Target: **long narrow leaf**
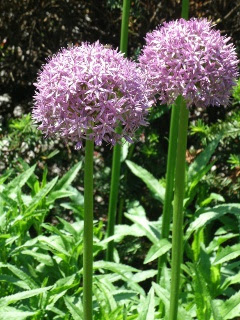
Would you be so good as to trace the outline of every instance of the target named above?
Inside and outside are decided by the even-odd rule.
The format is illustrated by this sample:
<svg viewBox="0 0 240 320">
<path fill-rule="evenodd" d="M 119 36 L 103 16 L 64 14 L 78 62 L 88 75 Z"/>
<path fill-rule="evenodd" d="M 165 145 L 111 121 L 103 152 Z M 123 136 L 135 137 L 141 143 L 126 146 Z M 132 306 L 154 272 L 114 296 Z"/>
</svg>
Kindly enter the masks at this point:
<svg viewBox="0 0 240 320">
<path fill-rule="evenodd" d="M 189 167 L 188 172 L 188 181 L 190 181 L 190 183 L 193 179 L 198 173 L 200 171 L 206 166 L 212 155 L 217 147 L 220 140 L 222 136 L 220 134 L 218 137 L 208 144 L 208 145 L 198 156 L 194 161 Z"/>
<path fill-rule="evenodd" d="M 66 189 L 71 183 L 74 180 L 78 173 L 81 168 L 82 164 L 82 162 L 79 162 L 71 168 L 58 182 L 54 188 L 53 191 L 61 190 L 62 189 Z"/>
<path fill-rule="evenodd" d="M 0 307 L 6 306 L 8 305 L 24 299 L 30 298 L 31 297 L 36 296 L 45 292 L 51 289 L 52 287 L 53 286 L 48 286 L 48 287 L 31 290 L 25 291 L 11 295 L 4 297 L 0 299 Z"/>
<path fill-rule="evenodd" d="M 165 194 L 165 189 L 154 176 L 145 169 L 139 166 L 133 162 L 128 160 L 127 159 L 126 163 L 133 174 L 140 178 L 147 186 L 150 191 L 152 192 L 154 197 L 158 200 L 163 203 L 164 202 Z"/>
<path fill-rule="evenodd" d="M 3 320 L 24 320 L 35 315 L 38 312 L 36 311 L 32 311 L 34 312 L 28 311 L 23 311 L 16 308 L 10 307 L 2 307 L 4 308 L 0 308 L 0 319 Z"/>
<path fill-rule="evenodd" d="M 45 196 L 49 193 L 56 183 L 58 179 L 58 177 L 56 177 L 51 181 L 35 195 L 29 205 L 24 214 L 25 218 L 26 217 L 31 214 L 33 210 L 34 210 L 41 200 L 43 200 Z"/>
</svg>

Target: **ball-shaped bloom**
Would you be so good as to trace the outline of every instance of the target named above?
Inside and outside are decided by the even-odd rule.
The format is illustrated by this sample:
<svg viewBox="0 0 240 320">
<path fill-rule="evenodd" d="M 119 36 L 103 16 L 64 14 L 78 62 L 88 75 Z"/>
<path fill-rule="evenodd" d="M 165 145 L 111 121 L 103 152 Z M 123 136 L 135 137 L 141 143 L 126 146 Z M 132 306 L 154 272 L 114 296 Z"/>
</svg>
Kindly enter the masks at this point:
<svg viewBox="0 0 240 320">
<path fill-rule="evenodd" d="M 218 105 L 228 105 L 230 93 L 232 87 L 235 83 L 235 79 L 238 75 L 238 61 L 234 46 L 228 41 L 231 39 L 221 35 L 219 31 L 213 29 L 211 23 L 205 19 L 199 19 L 193 18 L 188 21 L 182 19 L 165 23 L 154 31 L 146 35 L 146 44 L 143 49 L 139 59 L 141 65 L 144 69 L 146 73 L 148 81 L 148 85 L 153 95 L 158 95 L 160 102 L 170 104 L 175 101 L 178 95 L 182 95 L 185 99 L 189 107 L 193 103 L 197 106 Z"/>
<path fill-rule="evenodd" d="M 32 117 L 36 123 L 40 123 L 39 128 L 47 135 L 58 134 L 65 139 L 70 140 L 76 143 L 76 149 L 81 148 L 83 139 L 87 139 L 94 140 L 96 145 L 101 145 L 103 140 L 114 145 L 123 137 L 130 142 L 136 129 L 141 125 L 146 125 L 145 117 L 149 108 L 150 104 L 145 93 L 146 85 L 146 81 L 142 73 L 135 62 L 130 61 L 124 57 L 122 53 L 104 46 L 97 42 L 93 44 L 83 43 L 79 46 L 74 46 L 67 49 L 63 49 L 49 60 L 43 67 L 35 84 L 36 88 Z M 122 127 L 121 135 L 115 132 L 118 126 Z"/>
</svg>

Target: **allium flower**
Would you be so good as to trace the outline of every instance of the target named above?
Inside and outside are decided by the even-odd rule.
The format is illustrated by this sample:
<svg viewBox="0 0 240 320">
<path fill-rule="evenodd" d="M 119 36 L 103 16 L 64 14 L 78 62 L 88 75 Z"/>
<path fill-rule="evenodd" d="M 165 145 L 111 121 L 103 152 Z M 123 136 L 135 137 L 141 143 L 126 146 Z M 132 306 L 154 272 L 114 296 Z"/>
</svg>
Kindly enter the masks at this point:
<svg viewBox="0 0 240 320">
<path fill-rule="evenodd" d="M 40 123 L 39 127 L 47 136 L 57 133 L 64 138 L 76 142 L 76 149 L 81 148 L 83 139 L 95 140 L 96 145 L 101 145 L 103 140 L 114 145 L 123 137 L 130 142 L 135 130 L 141 125 L 146 125 L 145 117 L 150 104 L 145 93 L 146 85 L 146 81 L 141 71 L 137 68 L 137 64 L 124 58 L 122 54 L 115 50 L 105 47 L 98 42 L 91 45 L 87 43 L 82 43 L 82 45 L 64 49 L 50 59 L 43 67 L 35 84 L 36 88 L 34 99 L 33 118 L 36 123 Z M 122 133 L 118 134 L 114 131 L 120 124 L 122 127 Z"/>
<path fill-rule="evenodd" d="M 218 105 L 227 105 L 229 101 L 230 91 L 235 82 L 235 78 L 239 75 L 237 66 L 238 62 L 236 53 L 233 44 L 229 43 L 230 38 L 220 35 L 220 31 L 212 29 L 212 24 L 205 19 L 198 19 L 194 18 L 188 21 L 182 19 L 162 24 L 164 25 L 146 35 L 146 43 L 139 60 L 141 65 L 145 70 L 147 75 L 149 88 L 155 96 L 158 93 L 160 102 L 169 104 L 173 103 L 176 99 L 178 95 L 182 95 L 187 102 L 187 105 L 195 104 L 197 106 Z"/>
</svg>

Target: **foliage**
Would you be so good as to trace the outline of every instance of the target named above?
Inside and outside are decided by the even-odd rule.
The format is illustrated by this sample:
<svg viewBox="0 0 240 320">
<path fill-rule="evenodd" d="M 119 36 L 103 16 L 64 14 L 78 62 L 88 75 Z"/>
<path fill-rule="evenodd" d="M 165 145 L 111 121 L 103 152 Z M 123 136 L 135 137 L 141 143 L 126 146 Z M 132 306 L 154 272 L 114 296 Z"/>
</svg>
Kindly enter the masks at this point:
<svg viewBox="0 0 240 320">
<path fill-rule="evenodd" d="M 207 173 L 210 170 L 213 163 L 208 164 L 211 157 L 219 142 L 220 138 L 217 138 L 203 151 L 188 168 L 187 174 L 188 180 L 186 191 L 185 206 L 186 219 L 185 220 L 184 262 L 187 262 L 182 267 L 182 288 L 184 288 L 181 298 L 181 307 L 179 317 L 181 319 L 232 319 L 240 315 L 240 305 L 238 299 L 239 293 L 238 289 L 239 279 L 239 264 L 237 258 L 240 254 L 239 239 L 239 231 L 238 226 L 240 207 L 238 203 L 225 204 L 216 204 L 219 202 L 225 202 L 221 195 L 213 194 L 209 198 L 206 190 L 204 197 L 199 191 L 199 185 L 200 181 Z M 171 244 L 161 238 L 159 233 L 161 221 L 148 221 L 145 215 L 144 209 L 140 206 L 132 208 L 125 216 L 142 229 L 152 245 L 146 256 L 145 263 L 151 262 L 155 260 L 162 254 L 166 252 L 171 248 Z M 159 190 L 164 189 L 163 185 L 147 171 L 131 161 L 127 161 L 127 165 L 133 173 L 143 180 L 154 197 L 161 202 L 163 201 L 159 194 Z M 164 304 L 167 312 L 169 305 L 169 284 L 164 273 L 159 285 L 153 284 L 156 293 Z M 170 276 L 169 271 L 164 271 L 168 273 L 168 280 Z M 229 277 L 235 281 L 228 281 Z M 215 204 L 212 207 L 208 204 Z M 195 204 L 193 207 L 193 199 Z"/>
<path fill-rule="evenodd" d="M 0 180 L 1 193 L 0 200 L 1 255 L 0 274 L 1 288 L 0 319 L 42 319 L 46 318 L 57 319 L 82 319 L 82 242 L 83 222 L 82 218 L 83 202 L 79 201 L 82 197 L 78 190 L 71 185 L 81 169 L 81 163 L 78 163 L 61 178 L 54 178 L 48 181 L 46 168 L 42 173 L 41 180 L 35 173 L 35 166 L 30 167 L 22 160 L 19 175 L 14 174 L 13 169 L 5 171 Z M 238 259 L 240 255 L 238 221 L 240 205 L 235 203 L 228 204 L 217 194 L 209 200 L 207 191 L 204 199 L 199 200 L 199 179 L 204 177 L 213 164 L 208 164 L 219 142 L 219 138 L 213 140 L 203 153 L 198 156 L 188 169 L 188 182 L 186 192 L 185 208 L 186 212 L 184 258 L 185 263 L 182 267 L 182 285 L 181 303 L 179 319 L 233 319 L 240 315 L 238 284 L 240 280 Z M 169 287 L 170 271 L 165 266 L 160 284 L 154 282 L 157 258 L 171 249 L 171 245 L 167 240 L 161 239 L 160 231 L 161 219 L 150 222 L 144 209 L 137 201 L 129 204 L 125 216 L 130 223 L 123 225 L 117 225 L 115 235 L 109 238 L 104 237 L 104 226 L 100 220 L 94 222 L 94 319 L 131 319 L 146 320 L 163 319 L 169 308 L 170 285 Z M 127 164 L 133 173 L 142 179 L 158 202 L 163 203 L 164 185 L 144 169 L 127 159 Z M 142 239 L 150 245 L 141 260 L 142 266 L 141 270 L 123 263 L 121 250 L 123 242 L 128 241 L 128 250 L 125 254 L 131 254 L 130 248 L 136 244 L 134 237 L 138 242 Z M 116 243 L 115 262 L 101 261 L 108 242 L 113 239 Z M 62 218 L 65 210 L 72 211 L 74 215 L 67 214 L 68 220 Z"/>
</svg>

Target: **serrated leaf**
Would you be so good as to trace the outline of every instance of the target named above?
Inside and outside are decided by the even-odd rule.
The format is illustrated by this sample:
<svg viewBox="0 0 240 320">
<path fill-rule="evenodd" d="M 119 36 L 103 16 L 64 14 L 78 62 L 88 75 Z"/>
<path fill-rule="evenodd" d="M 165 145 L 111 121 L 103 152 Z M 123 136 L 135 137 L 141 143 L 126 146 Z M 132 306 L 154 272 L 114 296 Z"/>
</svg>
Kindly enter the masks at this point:
<svg viewBox="0 0 240 320">
<path fill-rule="evenodd" d="M 170 295 L 169 291 L 161 287 L 157 284 L 153 282 L 152 284 L 154 289 L 156 293 L 160 298 L 164 304 L 166 309 L 166 314 L 169 314 L 170 300 Z M 178 320 L 192 320 L 192 318 L 188 311 L 187 311 L 180 305 L 179 304 L 178 311 Z"/>
<path fill-rule="evenodd" d="M 155 318 L 155 309 L 154 292 L 154 288 L 152 287 L 149 292 L 145 300 L 145 301 L 142 306 L 138 320 L 154 320 Z"/>
<path fill-rule="evenodd" d="M 144 264 L 146 264 L 156 259 L 170 250 L 172 246 L 170 242 L 166 239 L 162 239 L 158 241 L 158 243 L 153 244 L 148 252 L 144 261 Z"/>
<path fill-rule="evenodd" d="M 66 296 L 65 298 L 64 296 L 64 301 L 66 305 L 66 306 L 71 314 L 74 320 L 82 320 L 83 318 L 83 313 L 81 309 L 72 303 L 72 302 L 68 296 Z"/>
<path fill-rule="evenodd" d="M 42 236 L 38 237 L 40 244 L 42 243 L 47 246 L 50 250 L 54 252 L 55 254 L 60 253 L 68 257 L 70 256 L 70 253 L 66 251 L 66 249 L 61 238 L 58 236 L 51 236 L 49 237 Z"/>
<path fill-rule="evenodd" d="M 32 311 L 34 312 L 28 311 L 24 311 L 11 307 L 2 307 L 4 308 L 0 308 L 0 319 L 3 320 L 24 320 L 31 316 L 33 316 L 38 312 L 36 311 Z"/>
<path fill-rule="evenodd" d="M 16 189 L 21 188 L 27 181 L 31 176 L 33 173 L 35 169 L 36 165 L 34 165 L 22 173 L 20 174 L 16 177 L 10 182 L 7 184 L 4 190 L 5 193 L 10 194 L 8 193 L 13 193 Z"/>
<path fill-rule="evenodd" d="M 15 277 L 4 274 L 0 275 L 0 281 L 4 281 L 8 283 L 9 285 L 10 283 L 19 287 L 23 289 L 28 290 L 29 288 L 29 286 L 23 281 L 21 281 Z"/>
<path fill-rule="evenodd" d="M 6 264 L 0 263 L 0 268 L 6 268 L 12 272 L 14 274 L 28 286 L 28 289 L 36 289 L 38 287 L 36 283 L 31 277 L 21 270 L 13 265 L 9 264 Z"/>
<path fill-rule="evenodd" d="M 52 257 L 49 255 L 45 254 L 30 250 L 25 250 L 20 253 L 23 254 L 31 256 L 35 258 L 38 262 L 42 263 L 47 266 L 52 266 L 54 265 Z"/>
<path fill-rule="evenodd" d="M 231 203 L 233 204 L 224 204 L 216 206 L 212 208 L 202 208 L 196 212 L 196 214 L 200 214 L 198 218 L 193 221 L 190 225 L 186 233 L 186 239 L 188 239 L 192 233 L 202 227 L 207 225 L 208 224 L 212 221 L 219 218 L 224 215 L 228 213 L 230 213 L 238 215 L 240 214 L 240 204 L 236 203 Z"/>
<path fill-rule="evenodd" d="M 200 268 L 196 265 L 195 264 L 194 269 L 195 273 L 193 277 L 194 291 L 196 307 L 197 307 L 197 319 L 201 320 L 210 319 L 211 313 L 211 309 L 210 304 L 211 298 L 204 278 Z"/>
<path fill-rule="evenodd" d="M 240 283 L 240 272 L 238 273 L 237 274 L 226 278 L 223 284 L 222 285 L 221 290 L 223 291 L 231 285 L 236 283 Z"/>
<path fill-rule="evenodd" d="M 147 186 L 149 190 L 153 193 L 154 197 L 161 202 L 164 203 L 165 195 L 165 189 L 155 177 L 145 169 L 131 161 L 127 160 L 126 163 L 133 174 L 140 178 Z"/>
<path fill-rule="evenodd" d="M 118 274 L 119 272 L 123 273 L 128 272 L 138 272 L 139 270 L 130 266 L 118 263 L 111 262 L 105 261 L 97 261 L 93 263 L 93 268 L 96 269 L 104 269 L 109 270 Z"/>
<path fill-rule="evenodd" d="M 240 291 L 235 294 L 236 295 L 231 296 L 231 298 L 224 302 L 221 306 L 221 314 L 224 320 L 233 319 L 240 316 Z"/>
<path fill-rule="evenodd" d="M 48 286 L 48 287 L 29 290 L 21 292 L 11 295 L 4 297 L 0 299 L 0 307 L 6 306 L 8 305 L 24 299 L 30 298 L 34 296 L 36 296 L 45 292 L 51 289 L 52 287 L 53 286 Z"/>
<path fill-rule="evenodd" d="M 107 308 L 107 313 L 109 313 L 113 311 L 117 308 L 117 305 L 115 300 L 110 290 L 104 283 L 100 281 L 96 278 L 93 289 L 94 293 L 96 292 L 96 287 L 99 289 L 100 293 L 100 295 L 95 295 L 99 304 L 101 305 L 104 300 L 104 302 L 102 306 L 106 311 Z M 99 301 L 99 296 L 101 296 L 101 298 Z"/>
<path fill-rule="evenodd" d="M 220 264 L 221 264 L 230 260 L 237 258 L 239 255 L 240 257 L 240 244 L 235 244 L 237 245 L 229 246 L 228 246 L 221 250 L 222 251 L 218 254 L 213 263 L 213 265 Z"/>
<path fill-rule="evenodd" d="M 24 214 L 24 216 L 25 218 L 31 214 L 32 212 L 43 198 L 45 198 L 48 193 L 49 193 L 56 183 L 58 179 L 58 177 L 56 177 L 51 181 L 35 195 L 32 199 L 32 200 L 29 205 Z"/>
</svg>

